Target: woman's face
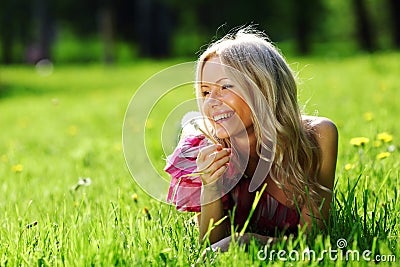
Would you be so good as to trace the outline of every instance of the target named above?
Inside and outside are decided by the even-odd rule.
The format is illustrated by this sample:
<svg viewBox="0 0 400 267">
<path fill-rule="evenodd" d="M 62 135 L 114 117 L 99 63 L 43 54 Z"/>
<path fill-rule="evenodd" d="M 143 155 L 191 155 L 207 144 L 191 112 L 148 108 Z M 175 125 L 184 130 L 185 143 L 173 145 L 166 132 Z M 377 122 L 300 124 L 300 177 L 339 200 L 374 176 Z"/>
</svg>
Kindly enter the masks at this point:
<svg viewBox="0 0 400 267">
<path fill-rule="evenodd" d="M 224 68 L 221 64 L 219 57 L 213 57 L 204 63 L 201 79 L 200 92 L 204 100 L 203 105 L 203 111 L 210 120 L 215 132 L 216 136 L 221 139 L 230 137 L 239 136 L 253 130 L 252 114 L 249 106 L 239 94 L 235 84 L 229 79 L 225 73 Z"/>
</svg>

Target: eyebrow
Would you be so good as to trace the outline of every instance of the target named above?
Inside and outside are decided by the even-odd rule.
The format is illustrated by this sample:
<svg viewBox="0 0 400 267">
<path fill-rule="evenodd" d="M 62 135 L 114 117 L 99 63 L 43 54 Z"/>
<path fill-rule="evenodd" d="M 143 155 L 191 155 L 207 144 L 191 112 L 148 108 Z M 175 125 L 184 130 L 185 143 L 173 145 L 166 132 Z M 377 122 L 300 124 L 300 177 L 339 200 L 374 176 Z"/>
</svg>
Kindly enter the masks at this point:
<svg viewBox="0 0 400 267">
<path fill-rule="evenodd" d="M 213 84 L 217 84 L 222 81 L 226 79 L 228 80 L 228 78 L 226 77 L 222 77 L 224 78 L 221 78 L 218 80 L 212 83 Z M 203 85 L 203 83 L 209 84 L 212 82 L 203 82 L 202 80 L 201 85 L 202 83 L 201 87 L 206 86 L 208 85 Z"/>
</svg>

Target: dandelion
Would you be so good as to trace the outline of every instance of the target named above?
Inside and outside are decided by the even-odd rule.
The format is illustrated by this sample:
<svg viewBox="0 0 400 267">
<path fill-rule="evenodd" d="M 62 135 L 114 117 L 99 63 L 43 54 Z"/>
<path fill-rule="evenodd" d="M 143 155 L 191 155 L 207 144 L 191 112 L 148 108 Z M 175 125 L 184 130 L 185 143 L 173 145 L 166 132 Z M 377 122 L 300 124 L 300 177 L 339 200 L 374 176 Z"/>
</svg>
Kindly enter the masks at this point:
<svg viewBox="0 0 400 267">
<path fill-rule="evenodd" d="M 5 163 L 9 162 L 8 161 L 8 159 L 7 155 L 2 155 L 1 157 L 1 161 Z"/>
<path fill-rule="evenodd" d="M 21 164 L 17 164 L 13 166 L 12 167 L 12 171 L 15 173 L 19 173 L 23 171 L 23 165 Z"/>
<path fill-rule="evenodd" d="M 74 191 L 78 190 L 81 186 L 87 186 L 91 185 L 92 182 L 90 178 L 89 177 L 85 178 L 79 177 L 78 183 L 77 183 L 73 188 Z"/>
<path fill-rule="evenodd" d="M 92 183 L 91 179 L 89 177 L 85 178 L 79 177 L 78 185 L 79 183 L 79 185 L 88 186 Z"/>
<path fill-rule="evenodd" d="M 181 127 L 184 128 L 188 125 L 186 124 L 191 124 L 196 120 L 202 120 L 202 116 L 200 112 L 196 111 L 191 111 L 187 113 L 182 117 L 181 123 Z"/>
<path fill-rule="evenodd" d="M 381 132 L 383 133 L 379 133 L 377 136 L 377 139 L 382 141 L 386 143 L 389 142 L 391 142 L 393 140 L 393 136 L 390 134 L 386 132 Z"/>
<path fill-rule="evenodd" d="M 380 147 L 382 145 L 382 141 L 378 140 L 376 140 L 373 142 L 373 146 L 376 147 Z"/>
<path fill-rule="evenodd" d="M 113 147 L 115 151 L 121 151 L 122 150 L 121 143 L 114 143 Z"/>
<path fill-rule="evenodd" d="M 388 151 L 391 152 L 395 151 L 396 147 L 393 145 L 391 145 L 388 147 Z"/>
<path fill-rule="evenodd" d="M 355 137 L 350 140 L 350 144 L 354 146 L 364 146 L 365 144 L 369 143 L 369 138 L 363 137 Z"/>
<path fill-rule="evenodd" d="M 18 126 L 23 129 L 27 127 L 28 123 L 26 119 L 22 119 L 18 121 Z"/>
<path fill-rule="evenodd" d="M 193 122 L 193 126 L 194 126 L 196 130 L 198 130 L 211 141 L 215 144 L 218 144 L 218 140 L 217 142 L 216 139 L 208 134 L 201 128 L 199 126 L 196 122 Z"/>
<path fill-rule="evenodd" d="M 145 214 L 149 220 L 151 220 L 151 216 L 147 207 L 144 207 L 142 211 L 144 215 Z"/>
<path fill-rule="evenodd" d="M 354 166 L 355 165 L 349 163 L 345 165 L 344 168 L 347 172 L 348 171 L 351 170 Z"/>
<path fill-rule="evenodd" d="M 146 127 L 148 129 L 150 129 L 154 127 L 154 125 L 153 120 L 149 118 L 149 119 L 146 120 L 145 128 Z"/>
<path fill-rule="evenodd" d="M 389 152 L 384 152 L 380 153 L 375 157 L 380 160 L 383 159 L 384 159 L 390 156 L 391 153 Z"/>
<path fill-rule="evenodd" d="M 212 136 L 206 132 L 202 127 L 207 128 L 206 123 L 207 123 L 203 116 L 202 116 L 200 112 L 190 111 L 184 115 L 181 121 L 181 125 L 184 131 L 194 131 L 194 132 L 198 131 L 200 132 L 212 142 L 215 144 L 218 144 L 218 141 Z M 188 125 L 191 126 L 189 129 L 186 129 Z M 185 132 L 181 134 L 185 135 Z"/>
<path fill-rule="evenodd" d="M 53 98 L 52 100 L 51 98 L 51 103 L 55 106 L 59 105 L 59 99 L 57 98 Z"/>
<path fill-rule="evenodd" d="M 137 203 L 138 199 L 138 195 L 136 193 L 132 195 L 132 198 L 135 203 Z"/>
<path fill-rule="evenodd" d="M 373 120 L 374 118 L 373 113 L 371 112 L 365 112 L 364 115 L 364 120 L 368 122 Z"/>
<path fill-rule="evenodd" d="M 70 125 L 72 126 L 69 126 L 68 130 L 68 134 L 71 136 L 75 136 L 78 132 L 78 128 L 74 125 Z"/>
<path fill-rule="evenodd" d="M 388 87 L 387 84 L 388 83 L 382 82 L 381 81 L 379 89 L 382 91 L 386 91 Z"/>
</svg>

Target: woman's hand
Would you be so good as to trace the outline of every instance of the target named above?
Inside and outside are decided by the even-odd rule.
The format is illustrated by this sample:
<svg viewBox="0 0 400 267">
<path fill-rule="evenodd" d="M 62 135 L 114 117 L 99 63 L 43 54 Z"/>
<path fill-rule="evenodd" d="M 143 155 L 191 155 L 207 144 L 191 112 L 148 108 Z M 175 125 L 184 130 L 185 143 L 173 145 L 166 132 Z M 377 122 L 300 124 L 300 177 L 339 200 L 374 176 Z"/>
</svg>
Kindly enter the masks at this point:
<svg viewBox="0 0 400 267">
<path fill-rule="evenodd" d="M 201 202 L 203 205 L 206 204 L 211 203 L 218 199 L 222 197 L 222 192 L 221 183 L 219 183 L 220 179 L 226 170 L 227 169 L 227 165 L 230 159 L 231 150 L 228 148 L 222 148 L 222 144 L 215 144 L 202 148 L 200 151 L 196 161 L 198 171 L 201 173 L 200 177 L 203 183 L 201 197 Z"/>
<path fill-rule="evenodd" d="M 197 170 L 201 173 L 200 177 L 203 183 L 203 186 L 210 185 L 210 187 L 215 186 L 217 181 L 223 174 L 227 168 L 227 164 L 230 159 L 230 154 L 231 150 L 228 148 L 222 148 L 222 144 L 215 144 L 208 146 L 201 149 L 197 158 L 196 162 L 197 166 Z"/>
<path fill-rule="evenodd" d="M 208 240 L 213 243 L 227 236 L 229 223 L 226 219 L 221 222 L 217 225 L 213 225 L 224 217 L 223 205 L 221 199 L 223 191 L 218 181 L 222 181 L 221 177 L 227 168 L 227 165 L 230 159 L 231 149 L 223 148 L 221 144 L 215 144 L 202 148 L 199 152 L 196 162 L 198 171 L 202 180 L 201 200 L 201 212 L 199 218 L 199 228 L 200 232 L 199 239 L 202 243 L 204 238 L 209 233 Z M 208 229 L 211 225 L 212 229 Z"/>
</svg>

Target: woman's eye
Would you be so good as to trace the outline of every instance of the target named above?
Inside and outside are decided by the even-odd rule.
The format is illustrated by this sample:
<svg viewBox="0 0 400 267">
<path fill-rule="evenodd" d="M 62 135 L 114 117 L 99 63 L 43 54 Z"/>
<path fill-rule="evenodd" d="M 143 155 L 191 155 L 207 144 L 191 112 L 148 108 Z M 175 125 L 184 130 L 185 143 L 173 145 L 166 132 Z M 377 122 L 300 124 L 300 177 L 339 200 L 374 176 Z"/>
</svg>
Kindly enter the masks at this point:
<svg viewBox="0 0 400 267">
<path fill-rule="evenodd" d="M 228 84 L 224 84 L 224 86 L 223 84 L 221 88 L 224 89 L 229 89 L 233 88 L 233 85 Z"/>
<path fill-rule="evenodd" d="M 210 94 L 210 92 L 208 91 L 202 91 L 202 96 L 204 97 Z"/>
</svg>

